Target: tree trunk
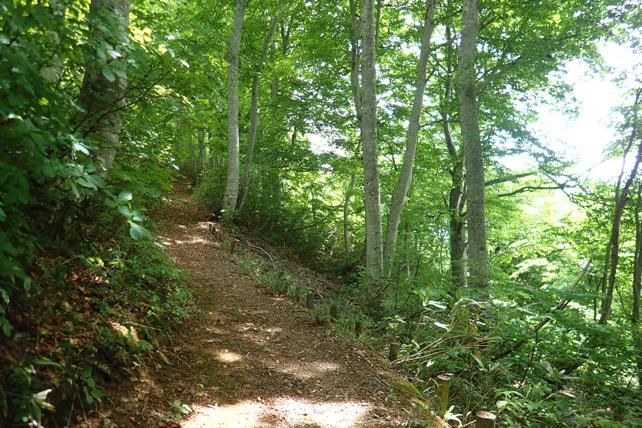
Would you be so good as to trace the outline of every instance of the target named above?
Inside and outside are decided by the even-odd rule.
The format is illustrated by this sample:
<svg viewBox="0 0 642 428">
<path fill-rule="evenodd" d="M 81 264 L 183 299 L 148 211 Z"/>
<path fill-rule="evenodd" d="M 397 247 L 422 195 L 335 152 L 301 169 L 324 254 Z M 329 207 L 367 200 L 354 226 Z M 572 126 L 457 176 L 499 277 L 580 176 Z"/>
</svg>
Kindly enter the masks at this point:
<svg viewBox="0 0 642 428">
<path fill-rule="evenodd" d="M 351 24 L 351 35 L 350 39 L 351 51 L 351 68 L 350 77 L 352 97 L 353 97 L 355 108 L 356 118 L 359 123 L 362 120 L 361 99 L 360 57 L 360 49 L 359 42 L 361 38 L 360 31 L 359 20 L 357 10 L 356 0 L 350 0 Z"/>
<path fill-rule="evenodd" d="M 466 286 L 465 251 L 465 236 L 464 209 L 465 205 L 464 188 L 464 162 L 461 149 L 452 137 L 450 125 L 451 121 L 450 109 L 453 93 L 453 83 L 452 78 L 454 67 L 454 56 L 451 48 L 454 44 L 451 27 L 447 25 L 445 29 L 447 50 L 445 64 L 446 68 L 445 72 L 444 93 L 440 105 L 440 117 L 447 149 L 451 162 L 450 176 L 451 180 L 448 202 L 449 224 L 449 247 L 451 282 L 452 287 L 451 294 L 457 298 L 459 291 Z"/>
<path fill-rule="evenodd" d="M 87 59 L 83 81 L 80 93 L 80 103 L 85 110 L 81 125 L 85 135 L 91 136 L 97 143 L 98 149 L 93 153 L 100 164 L 100 169 L 103 175 L 110 169 L 116 156 L 116 148 L 119 142 L 122 128 L 122 120 L 118 111 L 124 108 L 127 83 L 125 52 L 129 39 L 128 31 L 129 19 L 129 0 L 91 0 L 89 18 L 89 45 L 93 51 Z M 103 49 L 104 44 L 113 47 L 111 52 L 98 54 L 98 49 Z"/>
<path fill-rule="evenodd" d="M 238 212 L 242 211 L 249 189 L 253 164 L 253 157 L 256 138 L 260 118 L 259 113 L 259 89 L 261 72 L 271 45 L 273 37 L 277 24 L 277 16 L 271 16 L 269 29 L 264 41 L 261 57 L 256 67 L 252 83 L 251 94 L 250 125 L 247 149 L 244 169 L 243 180 L 240 187 L 241 193 L 238 204 Z"/>
<path fill-rule="evenodd" d="M 379 174 L 378 168 L 377 137 L 376 66 L 374 0 L 362 0 L 361 7 L 361 29 L 363 52 L 361 64 L 362 84 L 362 109 L 361 134 L 363 153 L 365 210 L 366 214 L 366 266 L 369 282 L 375 284 L 380 283 L 383 277 L 383 256 Z"/>
<path fill-rule="evenodd" d="M 433 21 L 435 6 L 435 0 L 426 0 L 425 9 L 425 16 L 421 41 L 419 61 L 417 65 L 417 71 L 413 104 L 407 130 L 405 151 L 401 170 L 392 195 L 390 211 L 387 225 L 385 242 L 383 251 L 385 274 L 389 276 L 393 265 L 399 224 L 406 196 L 411 183 L 420 126 L 420 121 L 426 84 L 427 64 L 430 51 L 430 43 L 434 26 Z"/>
<path fill-rule="evenodd" d="M 344 257 L 348 258 L 347 257 L 349 253 L 349 224 L 350 202 L 354 185 L 356 181 L 356 174 L 353 169 L 351 176 L 351 180 L 345 193 L 343 207 L 343 235 L 344 253 Z"/>
<path fill-rule="evenodd" d="M 599 323 L 606 324 L 611 313 L 612 303 L 616 277 L 619 261 L 619 250 L 621 221 L 629 194 L 631 186 L 636 176 L 642 157 L 642 140 L 638 145 L 634 164 L 623 187 L 620 192 L 620 186 L 624 171 L 626 162 L 626 158 L 637 137 L 638 127 L 638 108 L 642 95 L 642 89 L 639 89 L 636 93 L 635 101 L 633 106 L 632 129 L 623 157 L 621 170 L 616 188 L 615 209 L 609 243 L 607 250 L 607 259 L 605 262 L 604 274 L 602 280 L 602 286 L 605 292 L 603 298 L 601 307 Z M 608 265 L 608 278 L 606 274 L 607 269 Z"/>
<path fill-rule="evenodd" d="M 189 137 L 190 150 L 191 160 L 191 165 L 193 178 L 192 182 L 194 186 L 198 184 L 198 164 L 196 152 L 196 146 L 194 141 L 194 137 L 190 132 Z"/>
<path fill-rule="evenodd" d="M 477 105 L 475 65 L 475 57 L 476 45 L 479 29 L 479 0 L 464 0 L 460 55 L 458 67 L 459 101 L 460 120 L 464 149 L 468 209 L 467 218 L 469 243 L 468 247 L 470 283 L 474 287 L 483 289 L 488 287 L 488 256 L 486 236 L 484 183 L 484 174 Z"/>
<path fill-rule="evenodd" d="M 201 180 L 205 170 L 206 157 L 205 134 L 205 129 L 199 129 L 197 134 L 198 142 L 199 156 L 198 160 L 197 181 Z"/>
<path fill-rule="evenodd" d="M 233 217 L 237 201 L 239 187 L 240 171 L 239 148 L 239 127 L 238 118 L 239 112 L 238 89 L 239 60 L 240 52 L 241 38 L 246 0 L 237 0 L 229 49 L 228 58 L 229 63 L 228 74 L 228 98 L 227 102 L 228 118 L 228 146 L 227 175 L 226 186 L 223 201 L 222 208 L 224 216 L 229 219 Z"/>
<path fill-rule="evenodd" d="M 640 324 L 640 302 L 642 283 L 642 222 L 640 218 L 640 212 L 642 208 L 642 183 L 638 185 L 637 200 L 635 214 L 636 235 L 635 248 L 634 267 L 632 289 L 633 299 L 631 317 L 631 333 L 635 351 L 638 380 L 638 388 L 642 390 L 642 330 Z"/>
</svg>

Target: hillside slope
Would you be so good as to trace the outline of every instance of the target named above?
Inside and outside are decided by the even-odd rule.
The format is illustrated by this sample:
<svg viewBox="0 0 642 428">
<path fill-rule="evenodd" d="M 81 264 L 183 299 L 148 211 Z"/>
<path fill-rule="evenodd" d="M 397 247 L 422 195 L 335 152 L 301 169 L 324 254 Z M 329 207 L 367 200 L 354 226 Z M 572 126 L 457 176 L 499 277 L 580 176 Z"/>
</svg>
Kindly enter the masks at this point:
<svg viewBox="0 0 642 428">
<path fill-rule="evenodd" d="M 206 221 L 206 214 L 185 194 L 178 199 L 167 203 L 157 215 L 165 224 L 160 240 L 179 267 L 187 272 L 196 307 L 195 315 L 186 322 L 159 353 L 164 364 L 142 370 L 128 382 L 119 386 L 112 392 L 116 398 L 102 407 L 100 417 L 103 423 L 108 420 L 120 426 L 251 427 L 383 427 L 404 425 L 405 414 L 386 400 L 390 392 L 387 381 L 396 376 L 381 357 L 365 346 L 336 335 L 330 324 L 317 322 L 310 311 L 258 283 L 240 269 L 237 258 L 225 249 L 220 235 L 212 232 L 212 224 Z"/>
</svg>

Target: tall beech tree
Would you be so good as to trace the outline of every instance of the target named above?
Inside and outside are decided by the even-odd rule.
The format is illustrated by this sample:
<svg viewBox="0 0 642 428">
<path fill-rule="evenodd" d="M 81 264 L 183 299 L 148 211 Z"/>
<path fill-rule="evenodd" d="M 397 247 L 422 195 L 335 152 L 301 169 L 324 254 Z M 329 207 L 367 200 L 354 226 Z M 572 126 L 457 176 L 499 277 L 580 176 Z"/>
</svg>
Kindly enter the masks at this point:
<svg viewBox="0 0 642 428">
<path fill-rule="evenodd" d="M 361 31 L 362 47 L 361 70 L 361 136 L 363 155 L 366 238 L 366 266 L 367 272 L 372 281 L 377 282 L 383 280 L 383 248 L 378 157 L 377 136 L 376 59 L 376 30 L 375 9 L 374 0 L 361 0 Z"/>
<path fill-rule="evenodd" d="M 475 67 L 476 45 L 480 27 L 479 22 L 479 6 L 480 0 L 464 0 L 462 20 L 461 41 L 458 70 L 459 113 L 464 150 L 464 156 L 466 171 L 467 224 L 468 228 L 468 256 L 470 277 L 469 281 L 472 286 L 482 289 L 488 287 L 488 254 L 486 232 L 484 182 L 485 182 L 477 103 L 477 91 Z"/>
<path fill-rule="evenodd" d="M 229 218 L 233 217 L 236 208 L 239 190 L 240 174 L 239 121 L 239 101 L 238 96 L 239 64 L 241 41 L 246 2 L 248 0 L 237 0 L 236 4 L 228 53 L 228 60 L 229 64 L 228 71 L 227 119 L 228 131 L 228 139 L 227 174 L 225 190 L 223 199 L 222 208 L 225 217 Z"/>
<path fill-rule="evenodd" d="M 241 194 L 238 201 L 238 211 L 242 210 L 248 193 L 253 165 L 254 150 L 259 126 L 260 115 L 259 108 L 259 97 L 261 73 L 265 62 L 272 44 L 273 37 L 278 23 L 278 17 L 275 15 L 270 18 L 269 27 L 264 40 L 259 60 L 255 67 L 251 88 L 250 117 L 250 122 L 244 170 L 240 187 Z"/>
<path fill-rule="evenodd" d="M 383 252 L 385 275 L 389 277 L 394 259 L 399 225 L 407 194 L 411 184 L 417 144 L 419 139 L 420 123 L 424 101 L 424 94 L 427 82 L 427 69 L 429 56 L 431 48 L 431 39 L 434 27 L 434 17 L 436 0 L 426 0 L 419 56 L 417 66 L 414 96 L 409 120 L 406 132 L 406 147 L 400 172 L 392 194 Z"/>
<path fill-rule="evenodd" d="M 92 0 L 88 17 L 89 25 L 89 39 L 87 45 L 89 49 L 85 63 L 85 72 L 80 94 L 80 101 L 85 111 L 80 119 L 82 128 L 86 135 L 90 135 L 97 145 L 94 155 L 105 172 L 110 169 L 116 157 L 116 150 L 119 143 L 122 127 L 121 111 L 126 103 L 125 97 L 127 86 L 126 52 L 129 41 L 128 27 L 129 23 L 129 0 Z"/>
<path fill-rule="evenodd" d="M 495 409 L 501 426 L 638 426 L 642 372 L 640 310 L 642 259 L 640 101 L 632 69 L 617 83 L 638 96 L 633 106 L 619 108 L 621 137 L 605 146 L 604 158 L 622 164 L 620 180 L 578 170 L 549 136 L 567 137 L 554 128 L 539 136 L 532 125 L 552 112 L 564 114 L 575 107 L 568 70 L 586 61 L 586 75 L 613 76 L 601 63 L 603 50 L 639 51 L 640 7 L 630 0 L 499 0 L 344 0 L 340 1 L 224 0 L 129 2 L 122 0 L 0 1 L 0 344 L 0 391 L 0 426 L 59 425 L 73 408 L 91 410 L 106 370 L 116 363 L 111 351 L 124 349 L 112 323 L 160 328 L 181 315 L 188 295 L 145 225 L 143 212 L 171 199 L 171 186 L 193 178 L 194 195 L 213 212 L 221 211 L 247 236 L 262 239 L 258 253 L 243 254 L 243 265 L 260 274 L 259 281 L 309 295 L 321 314 L 333 304 L 342 327 L 351 325 L 379 350 L 401 341 L 397 364 L 429 396 L 436 376 L 454 372 L 448 403 L 466 426 L 479 409 Z M 318 271 L 319 276 L 301 285 L 292 264 Z M 473 317 L 480 300 L 484 301 L 484 327 Z M 513 161 L 515 156 L 531 158 L 527 167 Z M 136 357 L 127 351 L 121 368 Z M 587 143 L 598 141 L 603 133 L 596 132 Z"/>
</svg>

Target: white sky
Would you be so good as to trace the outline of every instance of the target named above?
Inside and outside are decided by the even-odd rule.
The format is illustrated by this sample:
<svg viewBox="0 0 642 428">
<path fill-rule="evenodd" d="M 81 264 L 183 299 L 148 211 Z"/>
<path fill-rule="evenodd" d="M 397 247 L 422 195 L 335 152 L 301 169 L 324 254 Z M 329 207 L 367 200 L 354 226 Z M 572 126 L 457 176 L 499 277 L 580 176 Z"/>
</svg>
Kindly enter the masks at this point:
<svg viewBox="0 0 642 428">
<path fill-rule="evenodd" d="M 574 61 L 567 65 L 567 74 L 563 80 L 574 86 L 573 92 L 570 96 L 576 99 L 577 116 L 567 114 L 544 104 L 534 107 L 541 117 L 531 128 L 540 141 L 567 159 L 577 161 L 572 172 L 583 178 L 602 179 L 611 179 L 620 173 L 621 159 L 604 160 L 604 149 L 619 137 L 615 127 L 622 117 L 613 110 L 618 107 L 631 104 L 632 100 L 626 91 L 640 84 L 642 56 L 625 47 L 612 43 L 606 43 L 600 49 L 606 65 L 612 69 L 606 76 L 591 69 L 583 61 Z M 502 163 L 516 169 L 524 169 L 534 166 L 532 161 L 526 155 L 503 158 Z M 622 82 L 616 83 L 615 78 L 622 75 L 627 76 Z"/>
</svg>

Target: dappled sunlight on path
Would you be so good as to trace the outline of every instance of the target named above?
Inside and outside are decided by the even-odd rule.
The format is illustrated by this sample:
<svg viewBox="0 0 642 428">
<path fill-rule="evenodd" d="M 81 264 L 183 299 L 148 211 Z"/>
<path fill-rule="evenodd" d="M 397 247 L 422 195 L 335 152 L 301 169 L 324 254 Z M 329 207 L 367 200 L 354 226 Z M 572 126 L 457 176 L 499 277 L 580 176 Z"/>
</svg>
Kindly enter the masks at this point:
<svg viewBox="0 0 642 428">
<path fill-rule="evenodd" d="M 184 418 L 180 423 L 160 422 L 160 426 L 193 428 L 202 427 L 376 427 L 403 426 L 405 414 L 387 402 L 390 392 L 386 381 L 395 376 L 381 357 L 365 346 L 337 336 L 331 326 L 318 324 L 308 310 L 256 283 L 251 274 L 241 273 L 237 256 L 223 250 L 227 247 L 212 230 L 220 230 L 218 225 L 209 228 L 202 220 L 206 215 L 188 202 L 167 204 L 166 226 L 160 240 L 178 266 L 187 272 L 197 311 L 174 335 L 170 344 L 160 350 L 166 363 L 146 372 L 131 388 L 133 406 L 138 404 L 138 415 L 153 414 L 157 418 L 177 415 L 177 409 L 182 409 Z"/>
<path fill-rule="evenodd" d="M 226 427 L 289 426 L 310 426 L 326 428 L 339 428 L 356 426 L 361 418 L 369 411 L 371 405 L 367 403 L 353 402 L 327 402 L 317 403 L 302 399 L 287 397 L 281 397 L 266 402 L 252 401 L 245 401 L 233 405 L 196 407 L 194 415 L 181 425 L 186 428 Z"/>
</svg>

